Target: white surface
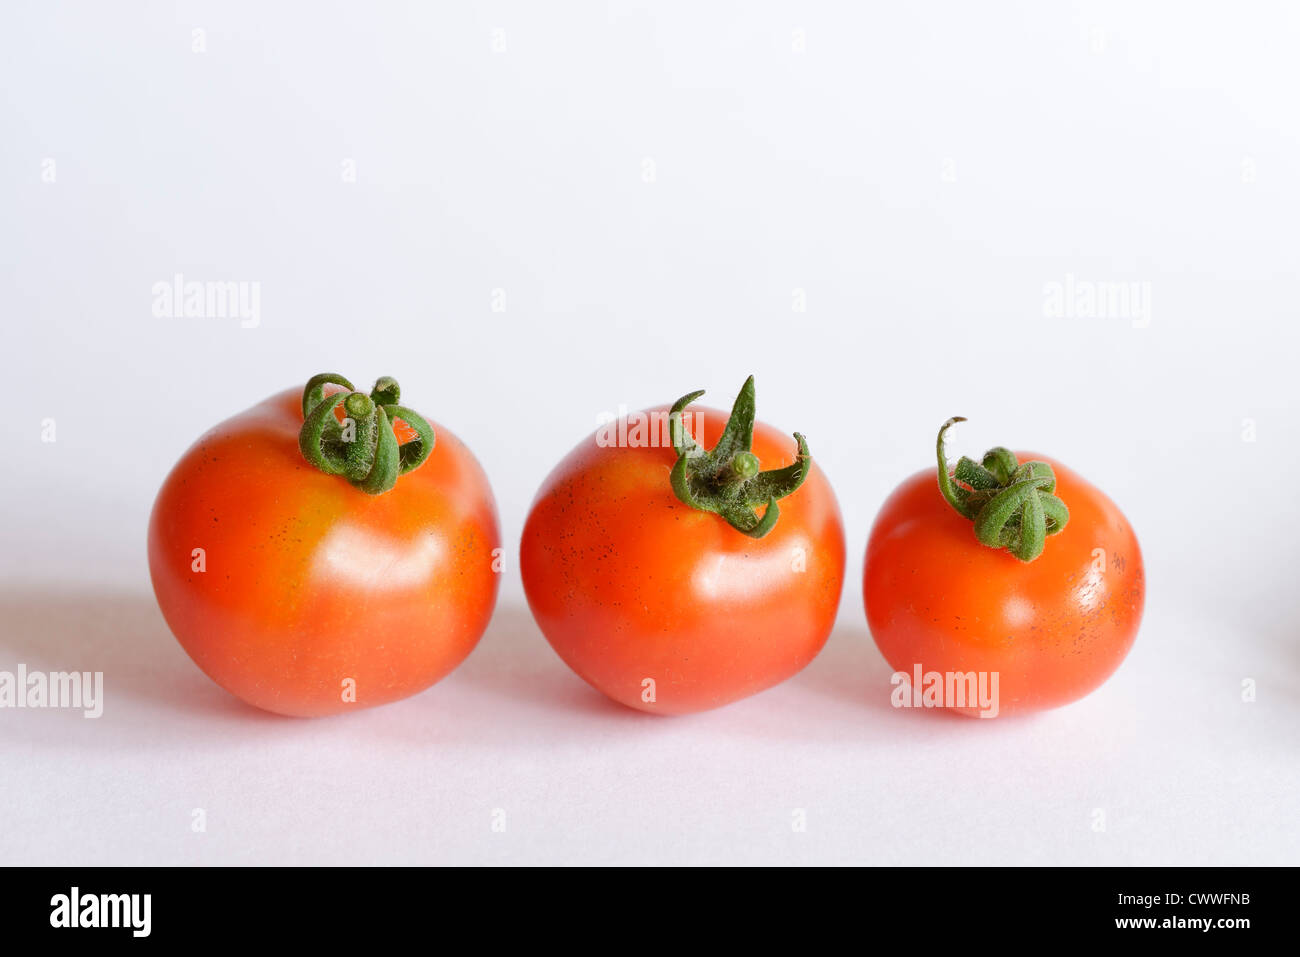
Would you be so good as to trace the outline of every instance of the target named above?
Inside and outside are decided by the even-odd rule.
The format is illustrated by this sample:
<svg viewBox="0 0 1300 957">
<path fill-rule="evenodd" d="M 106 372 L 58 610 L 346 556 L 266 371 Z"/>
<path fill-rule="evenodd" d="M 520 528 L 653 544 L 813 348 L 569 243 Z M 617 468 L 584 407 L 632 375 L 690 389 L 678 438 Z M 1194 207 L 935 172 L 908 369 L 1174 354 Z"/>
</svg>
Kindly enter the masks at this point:
<svg viewBox="0 0 1300 957">
<path fill-rule="evenodd" d="M 25 863 L 442 862 L 1290 863 L 1300 860 L 1297 808 L 1300 683 L 1295 353 L 1300 345 L 1297 11 L 1285 5 L 937 5 L 866 12 L 857 5 L 488 5 L 472 13 L 387 5 L 152 4 L 122 9 L 89 3 L 7 5 L 0 17 L 0 279 L 9 359 L 3 435 L 0 668 L 104 670 L 107 708 L 98 721 L 61 711 L 0 711 L 0 861 Z M 761 418 L 805 433 L 842 499 L 851 559 L 839 625 L 823 656 L 788 685 L 715 713 L 666 721 L 613 707 L 568 672 L 532 625 L 512 566 L 492 628 L 466 666 L 425 695 L 384 709 L 322 721 L 283 720 L 248 710 L 206 681 L 169 636 L 148 590 L 143 531 L 153 495 L 170 464 L 206 426 L 327 367 L 362 380 L 393 373 L 410 401 L 467 440 L 494 481 L 511 555 L 536 484 L 606 409 L 646 407 L 700 387 L 719 405 L 754 371 Z M 1149 570 L 1148 614 L 1132 655 L 1112 681 L 1080 704 L 1029 719 L 980 722 L 889 709 L 887 668 L 869 639 L 860 602 L 861 553 L 873 514 L 894 483 L 929 462 L 936 424 L 955 412 L 972 418 L 954 437 L 954 453 L 1002 442 L 1052 453 L 1104 487 L 1138 528 Z M 151 287 L 175 275 L 261 283 L 261 324 L 153 317 Z M 1151 283 L 1151 323 L 1044 316 L 1044 286 L 1064 279 Z M 57 421 L 57 442 L 40 442 L 45 418 Z M 1242 702 L 1242 679 L 1257 681 L 1257 701 Z"/>
</svg>

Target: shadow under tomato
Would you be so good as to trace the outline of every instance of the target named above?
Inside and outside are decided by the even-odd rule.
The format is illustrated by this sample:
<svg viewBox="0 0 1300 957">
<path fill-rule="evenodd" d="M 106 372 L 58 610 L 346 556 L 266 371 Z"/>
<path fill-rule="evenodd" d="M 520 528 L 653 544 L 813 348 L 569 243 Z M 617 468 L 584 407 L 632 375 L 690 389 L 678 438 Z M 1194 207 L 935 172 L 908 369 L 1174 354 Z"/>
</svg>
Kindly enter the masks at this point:
<svg viewBox="0 0 1300 957">
<path fill-rule="evenodd" d="M 547 710 L 561 709 L 602 717 L 655 721 L 661 717 L 643 713 L 616 703 L 590 686 L 569 668 L 552 648 L 536 624 L 528 608 L 523 603 L 503 602 L 498 605 L 484 636 L 466 662 L 445 681 L 452 682 L 458 691 L 507 699 L 512 705 Z"/>
<path fill-rule="evenodd" d="M 875 711 L 889 708 L 889 677 L 891 670 L 877 649 L 864 623 L 838 623 L 819 655 L 801 672 L 790 680 L 789 684 L 836 701 L 838 705 Z"/>
<path fill-rule="evenodd" d="M 770 723 L 764 714 L 771 711 L 771 720 L 787 727 L 800 724 L 810 712 L 819 711 L 842 717 L 846 708 L 859 712 L 893 712 L 889 699 L 891 669 L 879 654 L 864 625 L 836 627 L 820 655 L 801 672 L 772 689 L 720 708 L 691 715 L 656 715 L 632 709 L 609 699 L 577 676 L 551 648 L 524 604 L 501 604 L 483 638 L 466 663 L 446 681 L 453 683 L 458 694 L 468 691 L 506 699 L 514 706 L 524 706 L 540 711 L 578 713 L 594 718 L 671 725 L 700 721 L 731 727 L 734 722 L 723 717 L 746 712 L 739 724 L 753 729 Z M 791 722 L 791 707 L 797 708 L 801 719 Z"/>
<path fill-rule="evenodd" d="M 106 708 L 124 699 L 153 710 L 264 723 L 302 721 L 265 712 L 245 703 L 217 686 L 192 662 L 171 633 L 151 594 L 125 591 L 81 591 L 45 586 L 26 590 L 0 589 L 0 670 L 14 671 L 20 663 L 30 672 L 103 672 Z M 465 663 L 440 683 L 406 701 L 445 706 L 441 689 L 509 698 L 515 705 L 652 719 L 610 701 L 573 674 L 546 642 L 525 606 L 503 603 L 497 608 L 485 634 Z M 379 714 L 406 702 L 363 711 Z"/>
<path fill-rule="evenodd" d="M 1291 710 L 1300 710 L 1300 643 L 1295 639 L 1300 633 L 1300 592 L 1295 591 L 1286 580 L 1264 584 L 1265 595 L 1251 603 L 1235 624 L 1239 630 L 1243 624 L 1249 636 L 1246 641 L 1254 654 L 1244 656 L 1243 677 L 1255 677 L 1261 688 L 1261 696 L 1267 694 L 1275 702 Z M 1284 567 L 1293 569 L 1300 560 L 1299 554 Z"/>
<path fill-rule="evenodd" d="M 1032 717 L 1028 715 L 1003 715 L 993 721 L 982 721 L 954 710 L 941 708 L 897 707 L 893 703 L 897 687 L 891 680 L 894 670 L 879 651 L 865 622 L 849 622 L 837 625 L 822 652 L 806 669 L 783 686 L 802 692 L 806 691 L 837 710 L 840 716 L 851 715 L 869 719 L 874 730 L 894 735 L 903 731 L 925 733 L 938 727 L 978 733 L 996 722 L 1005 727 Z M 832 720 L 832 730 L 851 726 L 841 722 L 837 727 Z"/>
<path fill-rule="evenodd" d="M 46 586 L 24 590 L 6 588 L 0 594 L 0 670 L 14 671 L 20 663 L 30 672 L 102 672 L 104 705 L 107 714 L 114 701 L 126 699 L 148 708 L 258 720 L 264 715 L 214 685 L 187 656 L 171 634 L 151 593 L 63 590 Z"/>
</svg>

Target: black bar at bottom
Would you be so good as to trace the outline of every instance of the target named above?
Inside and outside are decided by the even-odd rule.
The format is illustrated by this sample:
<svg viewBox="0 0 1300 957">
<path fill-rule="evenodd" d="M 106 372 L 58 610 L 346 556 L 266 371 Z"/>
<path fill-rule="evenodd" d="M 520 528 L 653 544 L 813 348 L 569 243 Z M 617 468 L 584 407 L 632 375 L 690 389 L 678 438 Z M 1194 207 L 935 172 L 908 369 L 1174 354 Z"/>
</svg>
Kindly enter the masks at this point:
<svg viewBox="0 0 1300 957">
<path fill-rule="evenodd" d="M 59 937 L 88 948 L 110 943 L 146 946 L 148 941 L 249 944 L 266 932 L 299 945 L 363 942 L 373 946 L 412 934 L 432 945 L 451 930 L 496 947 L 513 929 L 527 946 L 594 946 L 597 927 L 607 947 L 671 952 L 684 942 L 681 934 L 694 927 L 733 945 L 752 934 L 770 946 L 772 933 L 788 931 L 809 941 L 844 932 L 865 947 L 887 939 L 985 948 L 991 942 L 1036 944 L 1085 938 L 1183 945 L 1199 938 L 1228 946 L 1251 941 L 1255 931 L 1283 932 L 1294 915 L 1282 916 L 1294 887 L 1294 869 L 1237 868 L 621 869 L 614 874 L 574 868 L 539 874 L 532 869 L 237 868 L 11 868 L 3 870 L 0 921 L 6 944 L 28 939 L 57 944 Z"/>
</svg>

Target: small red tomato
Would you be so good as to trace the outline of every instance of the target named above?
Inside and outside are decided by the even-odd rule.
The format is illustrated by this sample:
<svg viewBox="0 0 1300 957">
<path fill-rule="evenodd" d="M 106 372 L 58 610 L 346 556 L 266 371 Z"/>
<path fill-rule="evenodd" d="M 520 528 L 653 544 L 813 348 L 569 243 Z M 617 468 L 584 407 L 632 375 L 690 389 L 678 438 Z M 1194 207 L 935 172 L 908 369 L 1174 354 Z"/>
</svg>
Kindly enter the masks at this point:
<svg viewBox="0 0 1300 957">
<path fill-rule="evenodd" d="M 159 605 L 171 629 L 196 664 L 222 687 L 257 707 L 286 715 L 318 716 L 387 703 L 418 693 L 447 675 L 469 654 L 488 625 L 500 579 L 493 566 L 500 540 L 495 505 L 485 475 L 469 451 L 449 432 L 399 404 L 398 383 L 385 376 L 368 396 L 337 375 L 314 376 L 304 391 L 288 390 L 216 426 L 191 447 L 168 475 L 155 502 L 148 534 L 150 569 Z"/>
<path fill-rule="evenodd" d="M 938 435 L 938 466 L 909 477 L 885 502 L 870 533 L 864 571 L 864 597 L 869 625 L 877 646 L 896 672 L 947 675 L 996 675 L 998 698 L 993 713 L 1009 713 L 1057 707 L 1090 693 L 1118 668 L 1134 641 L 1144 606 L 1145 580 L 1142 556 L 1132 527 L 1112 501 L 1070 469 L 1040 456 L 994 448 L 978 463 L 964 456 L 950 473 L 944 451 L 944 432 L 960 418 L 948 421 Z M 986 709 L 966 705 L 955 710 L 975 715 Z"/>
<path fill-rule="evenodd" d="M 797 673 L 817 655 L 831 631 L 842 589 L 846 546 L 839 510 L 829 483 L 813 463 L 802 435 L 794 444 L 770 427 L 755 423 L 753 377 L 743 387 L 730 416 L 709 408 L 684 410 L 701 392 L 685 396 L 674 407 L 648 410 L 611 424 L 580 444 L 544 481 L 527 518 L 521 542 L 521 569 L 529 606 L 548 641 L 578 675 L 617 702 L 647 711 L 677 714 L 715 708 L 765 689 Z M 778 468 L 760 473 L 759 459 Z"/>
</svg>

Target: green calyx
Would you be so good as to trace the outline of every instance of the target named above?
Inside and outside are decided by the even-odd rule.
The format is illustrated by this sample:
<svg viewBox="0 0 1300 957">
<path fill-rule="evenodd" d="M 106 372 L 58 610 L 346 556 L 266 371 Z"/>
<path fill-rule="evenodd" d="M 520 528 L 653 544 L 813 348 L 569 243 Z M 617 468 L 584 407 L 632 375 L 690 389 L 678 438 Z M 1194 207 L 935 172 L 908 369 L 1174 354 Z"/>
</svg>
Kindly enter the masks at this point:
<svg viewBox="0 0 1300 957">
<path fill-rule="evenodd" d="M 671 407 L 669 423 L 671 439 L 678 456 L 670 475 L 671 485 L 678 499 L 693 508 L 718 514 L 734 528 L 752 538 L 762 538 L 773 528 L 780 514 L 776 501 L 793 493 L 806 480 L 812 461 L 804 435 L 793 433 L 798 447 L 796 462 L 784 468 L 762 472 L 758 458 L 751 452 L 755 415 L 755 381 L 751 375 L 740 391 L 722 435 L 713 449 L 707 451 L 695 443 L 683 425 L 682 414 L 686 407 L 705 393 L 697 391 L 682 397 Z M 755 510 L 765 505 L 761 515 Z"/>
<path fill-rule="evenodd" d="M 381 377 L 369 395 L 356 391 L 351 382 L 338 374 L 324 373 L 311 377 L 304 390 L 302 401 L 304 423 L 299 435 L 299 447 L 304 457 L 314 466 L 327 474 L 343 476 L 356 488 L 369 494 L 380 494 L 391 489 L 399 476 L 416 468 L 425 461 L 435 444 L 434 431 L 426 420 L 409 408 L 399 405 L 400 389 L 396 380 L 387 376 Z M 418 433 L 418 438 L 399 444 L 392 428 L 394 419 L 400 419 Z M 324 390 L 328 384 L 340 385 L 349 391 L 325 397 Z M 339 422 L 336 410 L 342 404 L 344 420 Z"/>
<path fill-rule="evenodd" d="M 1006 550 L 1023 562 L 1033 561 L 1043 552 L 1046 537 L 1061 532 L 1069 520 L 1068 508 L 1055 494 L 1056 480 L 1051 466 L 1041 460 L 1018 463 L 1013 453 L 1001 446 L 990 449 L 979 464 L 964 455 L 950 474 L 945 453 L 945 434 L 952 425 L 967 420 L 954 416 L 941 427 L 937 438 L 938 482 L 944 498 L 959 514 L 973 521 L 976 540 L 987 546 Z"/>
</svg>

